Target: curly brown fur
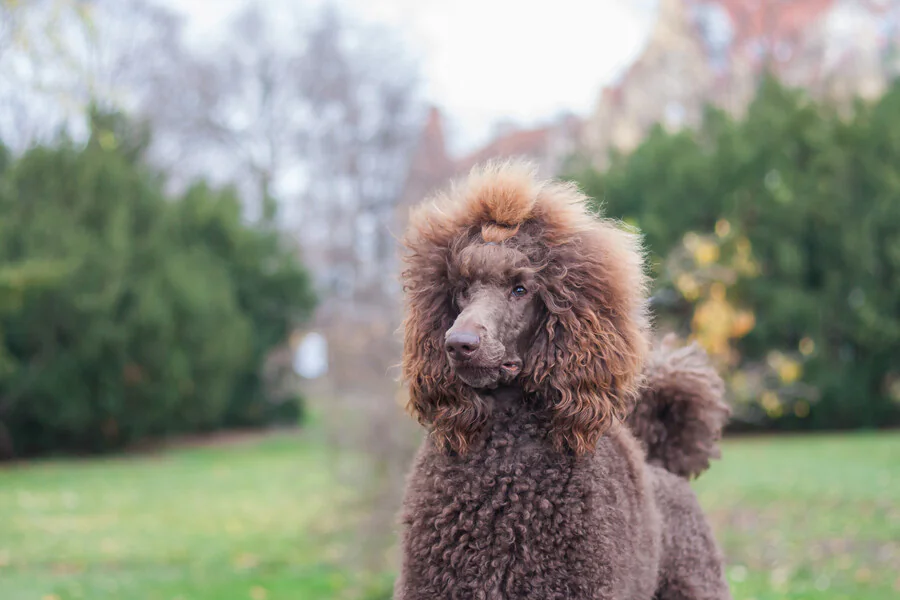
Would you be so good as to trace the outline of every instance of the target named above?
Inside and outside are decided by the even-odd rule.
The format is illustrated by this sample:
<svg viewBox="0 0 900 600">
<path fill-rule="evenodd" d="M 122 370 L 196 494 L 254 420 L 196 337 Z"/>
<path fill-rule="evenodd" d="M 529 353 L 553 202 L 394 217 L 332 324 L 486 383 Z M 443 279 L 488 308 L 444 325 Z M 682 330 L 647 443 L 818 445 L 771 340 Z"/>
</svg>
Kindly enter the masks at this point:
<svg viewBox="0 0 900 600">
<path fill-rule="evenodd" d="M 507 599 L 720 599 L 729 597 L 716 544 L 686 480 L 646 461 L 639 443 L 622 422 L 642 389 L 642 367 L 648 351 L 649 328 L 646 313 L 646 283 L 638 237 L 590 213 L 584 196 L 571 184 L 537 181 L 522 165 L 498 165 L 474 172 L 465 182 L 418 208 L 411 216 L 404 279 L 407 302 L 403 370 L 410 392 L 409 409 L 429 431 L 410 474 L 403 512 L 403 566 L 394 592 L 397 599 L 456 598 Z M 667 430 L 666 456 L 677 456 L 671 444 L 692 439 Z M 694 473 L 697 462 L 671 462 Z M 695 413 L 706 419 L 705 409 L 698 404 Z M 657 431 L 645 420 L 646 431 Z"/>
<path fill-rule="evenodd" d="M 710 459 L 719 457 L 718 441 L 731 410 L 723 401 L 724 383 L 710 364 L 706 354 L 697 343 L 678 348 L 675 336 L 667 336 L 659 348 L 650 354 L 645 368 L 646 378 L 640 401 L 626 420 L 630 430 L 642 442 L 649 463 L 658 465 L 673 473 L 688 478 L 697 476 L 709 467 Z"/>
</svg>

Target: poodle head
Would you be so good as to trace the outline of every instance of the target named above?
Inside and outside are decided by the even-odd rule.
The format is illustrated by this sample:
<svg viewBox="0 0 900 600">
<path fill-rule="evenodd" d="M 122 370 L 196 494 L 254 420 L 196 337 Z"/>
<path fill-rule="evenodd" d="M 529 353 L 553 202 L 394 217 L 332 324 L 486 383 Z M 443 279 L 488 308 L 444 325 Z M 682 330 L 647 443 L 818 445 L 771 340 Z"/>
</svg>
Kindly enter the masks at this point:
<svg viewBox="0 0 900 600">
<path fill-rule="evenodd" d="M 531 398 L 544 405 L 551 415 L 552 437 L 559 448 L 581 454 L 591 451 L 611 420 L 623 418 L 637 394 L 641 368 L 648 344 L 645 279 L 638 236 L 590 213 L 586 197 L 571 184 L 537 181 L 527 164 L 501 164 L 474 170 L 465 181 L 414 209 L 404 243 L 408 251 L 403 279 L 406 298 L 403 374 L 410 387 L 409 410 L 430 429 L 437 444 L 463 454 L 490 417 L 485 391 L 500 385 L 518 385 Z"/>
</svg>

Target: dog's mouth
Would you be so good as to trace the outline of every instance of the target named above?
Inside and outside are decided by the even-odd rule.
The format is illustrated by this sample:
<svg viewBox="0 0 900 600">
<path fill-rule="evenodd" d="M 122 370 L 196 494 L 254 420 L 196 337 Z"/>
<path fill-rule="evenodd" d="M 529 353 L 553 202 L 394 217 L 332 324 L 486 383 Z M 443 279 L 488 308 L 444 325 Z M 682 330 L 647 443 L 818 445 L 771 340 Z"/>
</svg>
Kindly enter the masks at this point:
<svg viewBox="0 0 900 600">
<path fill-rule="evenodd" d="M 518 360 L 509 360 L 496 365 L 482 365 L 466 363 L 459 363 L 452 365 L 455 375 L 465 384 L 474 388 L 493 388 L 502 383 L 507 383 L 513 380 L 521 371 L 522 363 Z"/>
<path fill-rule="evenodd" d="M 506 374 L 512 376 L 518 375 L 521 370 L 522 365 L 521 361 L 516 359 L 508 361 L 502 363 L 500 367 L 501 371 Z"/>
</svg>

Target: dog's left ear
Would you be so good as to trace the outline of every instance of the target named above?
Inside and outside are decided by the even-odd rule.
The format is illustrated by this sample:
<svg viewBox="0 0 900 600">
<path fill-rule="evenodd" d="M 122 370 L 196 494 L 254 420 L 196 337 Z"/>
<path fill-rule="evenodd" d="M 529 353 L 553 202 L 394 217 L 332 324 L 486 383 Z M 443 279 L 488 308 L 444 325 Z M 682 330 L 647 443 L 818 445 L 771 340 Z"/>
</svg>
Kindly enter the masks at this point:
<svg viewBox="0 0 900 600">
<path fill-rule="evenodd" d="M 592 220 L 573 235 L 549 233 L 549 237 L 565 241 L 551 248 L 548 263 L 541 276 L 543 285 L 542 298 L 547 311 L 527 358 L 526 369 L 528 391 L 548 397 L 553 409 L 553 438 L 559 449 L 569 449 L 578 455 L 590 452 L 612 421 L 626 416 L 638 394 L 643 361 L 649 346 L 649 330 L 646 312 L 646 281 L 639 238 L 604 220 Z"/>
</svg>

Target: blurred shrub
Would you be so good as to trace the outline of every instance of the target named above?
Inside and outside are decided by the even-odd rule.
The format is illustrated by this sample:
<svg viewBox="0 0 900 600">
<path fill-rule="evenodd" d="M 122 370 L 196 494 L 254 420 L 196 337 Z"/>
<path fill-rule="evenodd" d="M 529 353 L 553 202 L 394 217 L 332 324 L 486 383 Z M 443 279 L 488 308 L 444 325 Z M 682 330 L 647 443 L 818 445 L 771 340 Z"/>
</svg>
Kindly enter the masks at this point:
<svg viewBox="0 0 900 600">
<path fill-rule="evenodd" d="M 699 339 L 727 368 L 733 398 L 739 403 L 739 420 L 746 426 L 780 428 L 838 428 L 900 424 L 900 223 L 900 82 L 875 104 L 858 104 L 850 116 L 808 99 L 802 92 L 784 88 L 774 79 L 765 79 L 746 115 L 737 121 L 716 110 L 709 110 L 701 129 L 670 134 L 658 128 L 631 156 L 615 157 L 608 172 L 585 171 L 575 176 L 587 191 L 605 205 L 605 212 L 637 226 L 646 237 L 657 282 L 654 307 L 662 326 L 681 329 Z"/>
<path fill-rule="evenodd" d="M 231 190 L 215 190 L 200 182 L 178 198 L 165 194 L 165 179 L 142 162 L 150 133 L 116 115 L 93 112 L 90 141 L 82 147 L 64 139 L 53 147 L 36 147 L 19 158 L 7 159 L 0 175 L 0 266 L 0 298 L 7 307 L 0 315 L 2 369 L 0 373 L 0 430 L 17 455 L 54 451 L 96 451 L 119 447 L 131 441 L 176 432 L 207 430 L 227 425 L 258 425 L 284 415 L 268 406 L 259 372 L 268 353 L 285 339 L 292 325 L 309 314 L 313 304 L 310 283 L 293 250 L 268 228 L 243 222 L 240 201 Z"/>
</svg>

